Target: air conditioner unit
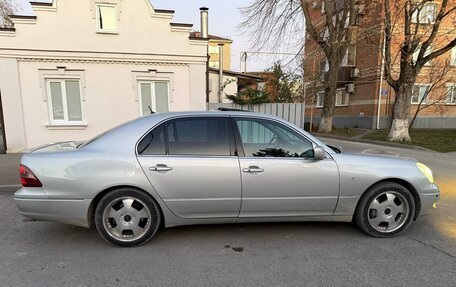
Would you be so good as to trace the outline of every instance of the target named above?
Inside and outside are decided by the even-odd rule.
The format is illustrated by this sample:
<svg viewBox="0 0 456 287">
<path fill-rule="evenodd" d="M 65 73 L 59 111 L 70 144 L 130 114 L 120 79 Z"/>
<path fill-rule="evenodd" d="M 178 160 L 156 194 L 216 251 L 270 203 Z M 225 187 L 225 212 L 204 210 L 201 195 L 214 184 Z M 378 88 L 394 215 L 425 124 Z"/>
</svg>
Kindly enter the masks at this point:
<svg viewBox="0 0 456 287">
<path fill-rule="evenodd" d="M 348 93 L 354 93 L 355 91 L 355 84 L 347 84 L 345 87 L 345 91 Z"/>
<path fill-rule="evenodd" d="M 308 33 L 306 33 L 306 40 L 311 40 L 312 38 L 312 36 Z"/>
<path fill-rule="evenodd" d="M 313 9 L 317 9 L 321 6 L 320 5 L 319 1 L 315 1 L 313 2 L 312 2 L 311 6 Z"/>
<path fill-rule="evenodd" d="M 359 77 L 360 72 L 359 68 L 354 68 L 352 69 L 351 70 L 351 75 L 350 73 L 351 78 L 355 78 Z"/>
<path fill-rule="evenodd" d="M 362 4 L 358 5 L 358 10 L 357 14 L 360 15 L 365 15 L 366 13 L 365 8 L 366 10 L 365 4 Z"/>
</svg>

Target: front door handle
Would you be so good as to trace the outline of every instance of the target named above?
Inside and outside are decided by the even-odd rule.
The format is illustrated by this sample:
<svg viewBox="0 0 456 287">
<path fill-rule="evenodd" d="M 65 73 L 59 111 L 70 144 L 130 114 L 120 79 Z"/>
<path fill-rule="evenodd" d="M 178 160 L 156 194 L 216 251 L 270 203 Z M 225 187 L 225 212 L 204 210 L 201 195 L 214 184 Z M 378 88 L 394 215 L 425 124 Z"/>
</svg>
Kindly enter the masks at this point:
<svg viewBox="0 0 456 287">
<path fill-rule="evenodd" d="M 243 171 L 244 173 L 257 174 L 264 172 L 264 169 L 262 169 L 257 166 L 250 166 L 249 168 L 243 169 Z"/>
<path fill-rule="evenodd" d="M 173 170 L 173 168 L 169 167 L 166 165 L 162 164 L 158 164 L 158 165 L 149 168 L 150 171 L 161 172 L 167 172 Z"/>
</svg>

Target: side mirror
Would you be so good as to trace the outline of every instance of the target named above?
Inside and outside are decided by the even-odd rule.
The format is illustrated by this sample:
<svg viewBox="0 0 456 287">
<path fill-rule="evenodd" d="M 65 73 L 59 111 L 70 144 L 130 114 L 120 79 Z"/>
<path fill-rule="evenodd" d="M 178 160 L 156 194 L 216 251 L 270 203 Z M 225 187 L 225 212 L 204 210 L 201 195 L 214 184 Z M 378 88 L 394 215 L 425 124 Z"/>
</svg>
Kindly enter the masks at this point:
<svg viewBox="0 0 456 287">
<path fill-rule="evenodd" d="M 314 159 L 317 160 L 323 160 L 326 156 L 326 152 L 324 148 L 320 146 L 316 146 L 314 149 Z"/>
</svg>

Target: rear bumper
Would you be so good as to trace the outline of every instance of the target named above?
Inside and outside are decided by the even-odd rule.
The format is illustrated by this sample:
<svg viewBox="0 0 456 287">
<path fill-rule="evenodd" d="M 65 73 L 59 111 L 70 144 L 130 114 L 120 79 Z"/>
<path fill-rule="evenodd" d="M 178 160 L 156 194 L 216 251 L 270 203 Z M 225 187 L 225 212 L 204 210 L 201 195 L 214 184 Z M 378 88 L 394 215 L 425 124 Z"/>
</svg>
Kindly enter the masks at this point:
<svg viewBox="0 0 456 287">
<path fill-rule="evenodd" d="M 14 198 L 16 205 L 22 215 L 32 219 L 57 222 L 85 227 L 89 227 L 88 212 L 90 206 L 91 200 L 85 199 L 49 199 L 40 189 L 32 190 L 24 188 L 15 193 Z"/>
<path fill-rule="evenodd" d="M 435 210 L 435 205 L 440 199 L 440 192 L 438 186 L 432 183 L 432 187 L 428 190 L 424 192 L 420 193 L 421 208 L 419 216 L 425 215 L 431 213 Z"/>
</svg>

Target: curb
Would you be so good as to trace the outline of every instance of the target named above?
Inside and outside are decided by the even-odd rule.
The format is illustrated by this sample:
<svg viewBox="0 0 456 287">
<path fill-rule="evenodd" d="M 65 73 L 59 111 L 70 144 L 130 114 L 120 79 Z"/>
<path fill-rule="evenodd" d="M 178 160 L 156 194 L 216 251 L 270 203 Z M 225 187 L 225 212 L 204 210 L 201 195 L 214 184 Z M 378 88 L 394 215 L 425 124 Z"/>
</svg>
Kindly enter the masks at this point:
<svg viewBox="0 0 456 287">
<path fill-rule="evenodd" d="M 438 153 L 437 151 L 418 146 L 413 145 L 401 144 L 392 142 L 384 141 L 380 141 L 364 139 L 357 138 L 351 137 L 346 137 L 342 136 L 332 135 L 317 133 L 313 133 L 311 134 L 319 138 L 329 138 L 347 141 L 351 142 L 368 143 L 382 146 L 386 146 L 398 148 L 417 150 L 425 151 L 429 152 Z"/>
</svg>

